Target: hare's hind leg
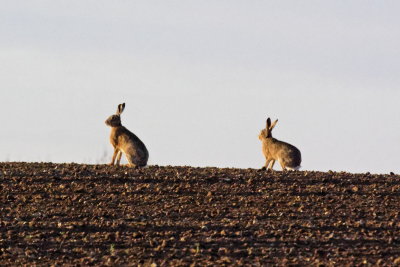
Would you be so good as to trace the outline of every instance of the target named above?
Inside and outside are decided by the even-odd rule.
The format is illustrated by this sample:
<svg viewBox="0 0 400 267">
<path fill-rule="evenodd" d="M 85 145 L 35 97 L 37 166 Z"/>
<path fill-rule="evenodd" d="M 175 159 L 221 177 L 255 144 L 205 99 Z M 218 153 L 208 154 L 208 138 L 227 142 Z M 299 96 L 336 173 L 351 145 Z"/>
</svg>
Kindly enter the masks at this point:
<svg viewBox="0 0 400 267">
<path fill-rule="evenodd" d="M 132 163 L 129 163 L 128 166 L 132 168 L 138 168 L 138 166 Z"/>
<path fill-rule="evenodd" d="M 286 171 L 286 167 L 282 159 L 279 159 L 279 162 L 281 166 L 282 170 L 282 171 Z"/>
<path fill-rule="evenodd" d="M 138 166 L 132 162 L 130 161 L 129 160 L 128 166 L 132 168 L 138 168 Z"/>
<path fill-rule="evenodd" d="M 125 153 L 126 157 L 126 158 L 128 162 L 128 166 L 132 168 L 137 168 L 137 164 L 135 164 L 133 159 L 130 155 L 126 154 Z"/>
</svg>

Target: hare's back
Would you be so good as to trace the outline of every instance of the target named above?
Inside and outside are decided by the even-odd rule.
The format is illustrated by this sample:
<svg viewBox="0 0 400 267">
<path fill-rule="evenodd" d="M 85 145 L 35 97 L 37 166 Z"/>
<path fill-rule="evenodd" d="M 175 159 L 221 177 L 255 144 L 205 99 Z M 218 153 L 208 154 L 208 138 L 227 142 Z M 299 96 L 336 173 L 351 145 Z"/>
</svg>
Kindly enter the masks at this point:
<svg viewBox="0 0 400 267">
<path fill-rule="evenodd" d="M 142 150 L 146 149 L 146 148 L 143 142 L 133 133 L 128 130 L 129 129 L 124 128 L 124 129 L 120 134 L 119 139 L 121 146 L 130 147 L 134 147 L 138 149 L 142 149 Z"/>
<path fill-rule="evenodd" d="M 140 158 L 140 161 L 147 161 L 148 157 L 149 157 L 147 149 L 143 142 L 139 139 L 136 135 L 125 128 L 125 131 L 120 136 L 120 146 L 123 151 L 128 155 L 131 155 L 137 158 Z"/>
<path fill-rule="evenodd" d="M 281 157 L 285 164 L 285 166 L 294 168 L 300 166 L 301 162 L 301 154 L 300 150 L 296 147 L 290 144 L 280 141 L 280 147 L 281 147 L 280 151 Z"/>
</svg>

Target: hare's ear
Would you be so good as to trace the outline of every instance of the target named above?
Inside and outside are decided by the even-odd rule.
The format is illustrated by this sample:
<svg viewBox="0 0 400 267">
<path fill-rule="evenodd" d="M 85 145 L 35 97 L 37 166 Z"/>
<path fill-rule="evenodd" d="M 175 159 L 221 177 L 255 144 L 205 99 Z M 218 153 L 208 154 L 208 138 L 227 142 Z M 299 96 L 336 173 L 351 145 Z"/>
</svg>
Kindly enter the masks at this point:
<svg viewBox="0 0 400 267">
<path fill-rule="evenodd" d="M 270 125 L 269 129 L 271 132 L 273 128 L 274 128 L 278 121 L 278 119 L 276 119 L 272 124 L 273 125 Z"/>
<path fill-rule="evenodd" d="M 266 122 L 266 128 L 269 129 L 271 125 L 271 120 L 269 117 Z"/>
<path fill-rule="evenodd" d="M 117 115 L 120 115 L 123 111 L 125 107 L 125 103 L 121 103 L 123 104 L 119 104 L 118 107 L 117 111 Z"/>
</svg>

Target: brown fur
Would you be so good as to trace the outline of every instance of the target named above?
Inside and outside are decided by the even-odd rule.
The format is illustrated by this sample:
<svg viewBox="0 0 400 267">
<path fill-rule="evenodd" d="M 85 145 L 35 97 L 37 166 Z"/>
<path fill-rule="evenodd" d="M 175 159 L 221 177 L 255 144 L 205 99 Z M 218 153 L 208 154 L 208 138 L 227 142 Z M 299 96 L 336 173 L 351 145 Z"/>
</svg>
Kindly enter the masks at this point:
<svg viewBox="0 0 400 267">
<path fill-rule="evenodd" d="M 125 103 L 118 105 L 117 113 L 114 115 L 112 115 L 104 122 L 111 127 L 110 142 L 114 148 L 114 151 L 110 165 L 114 165 L 116 159 L 116 165 L 120 164 L 122 153 L 124 153 L 128 161 L 130 167 L 143 167 L 147 165 L 149 154 L 146 147 L 142 141 L 138 137 L 123 126 L 122 127 L 120 116 L 123 111 L 125 107 Z"/>
<path fill-rule="evenodd" d="M 276 139 L 272 137 L 272 130 L 275 126 L 278 120 L 276 120 L 272 125 L 269 117 L 267 120 L 267 125 L 265 129 L 260 131 L 259 138 L 262 142 L 262 150 L 266 160 L 265 166 L 262 168 L 271 169 L 271 171 L 276 160 L 278 160 L 283 170 L 290 169 L 299 169 L 301 162 L 301 155 L 300 151 L 296 147 L 292 145 Z"/>
</svg>

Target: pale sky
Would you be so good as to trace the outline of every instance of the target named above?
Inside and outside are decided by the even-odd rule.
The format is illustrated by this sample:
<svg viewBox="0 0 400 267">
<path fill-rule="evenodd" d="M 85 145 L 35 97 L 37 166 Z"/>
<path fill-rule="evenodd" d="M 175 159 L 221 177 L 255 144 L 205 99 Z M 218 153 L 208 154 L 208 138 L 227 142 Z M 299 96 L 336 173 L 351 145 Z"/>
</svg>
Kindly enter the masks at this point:
<svg viewBox="0 0 400 267">
<path fill-rule="evenodd" d="M 126 1 L 78 0 L 58 1 L 50 0 L 36 1 L 0 0 L 0 100 L 2 128 L 0 142 L 0 161 L 39 161 L 93 163 L 109 163 L 112 153 L 109 137 L 110 128 L 103 123 L 109 115 L 114 114 L 119 103 L 126 102 L 121 122 L 145 143 L 150 153 L 149 164 L 258 168 L 265 164 L 258 135 L 268 117 L 280 119 L 273 132 L 274 138 L 291 143 L 302 151 L 302 170 L 340 171 L 386 173 L 391 171 L 400 173 L 400 1 L 333 0 L 328 1 L 238 1 L 234 0 L 208 1 Z"/>
</svg>

